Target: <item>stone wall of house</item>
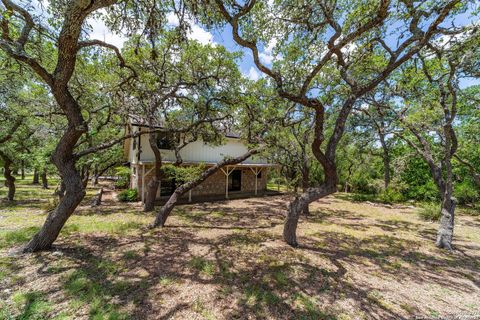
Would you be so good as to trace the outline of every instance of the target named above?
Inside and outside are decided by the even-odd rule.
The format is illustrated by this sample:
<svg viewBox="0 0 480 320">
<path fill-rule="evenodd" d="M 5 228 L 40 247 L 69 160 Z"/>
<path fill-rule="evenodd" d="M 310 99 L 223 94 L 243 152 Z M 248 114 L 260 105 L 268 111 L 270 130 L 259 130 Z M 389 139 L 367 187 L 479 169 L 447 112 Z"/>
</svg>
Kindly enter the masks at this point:
<svg viewBox="0 0 480 320">
<path fill-rule="evenodd" d="M 226 175 L 220 170 L 214 174 L 198 186 L 192 189 L 192 195 L 193 197 L 205 195 L 205 196 L 214 195 L 221 195 L 225 194 Z M 235 191 L 234 193 L 245 192 L 255 192 L 255 175 L 249 167 L 238 169 L 242 171 L 241 186 L 241 191 Z M 267 181 L 267 168 L 263 168 L 257 182 L 257 189 L 259 195 L 266 189 Z M 131 181 L 131 187 L 138 189 L 139 198 L 141 198 L 142 192 L 142 170 L 141 166 L 138 166 L 137 171 L 137 178 Z M 153 169 L 151 172 L 147 173 L 153 166 L 145 165 L 145 190 L 150 180 L 153 176 Z M 133 185 L 136 181 L 137 186 Z M 159 197 L 159 193 L 157 193 L 157 197 Z M 231 190 L 230 193 L 233 193 Z"/>
</svg>

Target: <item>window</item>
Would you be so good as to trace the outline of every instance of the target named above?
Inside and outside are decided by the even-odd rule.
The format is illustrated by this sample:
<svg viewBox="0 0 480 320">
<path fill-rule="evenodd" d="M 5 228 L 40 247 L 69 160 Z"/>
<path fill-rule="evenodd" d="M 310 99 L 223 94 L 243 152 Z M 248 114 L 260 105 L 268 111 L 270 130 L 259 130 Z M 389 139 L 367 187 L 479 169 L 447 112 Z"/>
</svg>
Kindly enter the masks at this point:
<svg viewBox="0 0 480 320">
<path fill-rule="evenodd" d="M 262 171 L 260 171 L 257 176 L 258 179 L 261 179 L 262 177 Z"/>
<path fill-rule="evenodd" d="M 173 135 L 168 133 L 160 132 L 158 133 L 157 134 L 157 146 L 159 149 L 172 150 L 174 145 L 173 144 Z"/>
</svg>

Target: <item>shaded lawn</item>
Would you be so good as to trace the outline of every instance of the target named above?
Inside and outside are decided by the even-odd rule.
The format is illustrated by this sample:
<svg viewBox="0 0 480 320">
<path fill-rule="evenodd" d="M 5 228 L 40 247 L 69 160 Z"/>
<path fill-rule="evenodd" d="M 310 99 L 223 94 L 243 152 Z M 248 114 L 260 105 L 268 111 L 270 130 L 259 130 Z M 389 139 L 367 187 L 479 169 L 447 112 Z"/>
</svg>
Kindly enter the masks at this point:
<svg viewBox="0 0 480 320">
<path fill-rule="evenodd" d="M 45 214 L 37 202 L 47 202 L 53 190 L 45 192 L 36 187 L 19 185 L 19 199 L 26 200 L 31 193 L 40 195 L 30 204 L 0 205 L 0 319 L 324 319 L 401 319 L 420 315 L 433 317 L 450 314 L 472 314 L 480 312 L 480 218 L 460 215 L 456 228 L 456 245 L 459 250 L 451 253 L 436 249 L 433 245 L 437 224 L 419 221 L 414 209 L 404 207 L 392 208 L 351 202 L 340 197 L 329 197 L 312 205 L 310 217 L 302 218 L 299 229 L 300 248 L 292 249 L 281 241 L 283 216 L 288 197 L 282 196 L 179 206 L 165 229 L 152 231 L 144 227 L 154 218 L 142 213 L 138 204 L 122 204 L 111 201 L 94 210 L 88 206 L 88 199 L 66 225 L 54 251 L 16 257 L 7 256 L 9 248 L 27 240 L 43 222 Z M 6 191 L 2 187 L 0 197 Z M 96 190 L 88 190 L 92 196 Z"/>
</svg>

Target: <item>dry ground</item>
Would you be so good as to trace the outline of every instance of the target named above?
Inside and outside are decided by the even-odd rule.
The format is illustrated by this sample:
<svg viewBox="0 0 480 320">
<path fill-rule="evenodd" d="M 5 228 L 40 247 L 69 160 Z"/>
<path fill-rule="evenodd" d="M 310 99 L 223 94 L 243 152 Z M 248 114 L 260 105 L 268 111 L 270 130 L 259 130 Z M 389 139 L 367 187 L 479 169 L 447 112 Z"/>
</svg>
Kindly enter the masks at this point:
<svg viewBox="0 0 480 320">
<path fill-rule="evenodd" d="M 289 196 L 281 196 L 179 206 L 166 228 L 152 231 L 145 228 L 153 216 L 142 213 L 138 204 L 121 204 L 111 200 L 95 210 L 83 205 L 69 221 L 53 251 L 21 256 L 9 256 L 10 248 L 26 240 L 38 227 L 46 216 L 43 209 L 51 192 L 24 185 L 19 188 L 19 201 L 13 205 L 0 203 L 0 318 L 13 319 L 322 319 L 405 319 L 420 315 L 433 318 L 450 314 L 480 315 L 480 218 L 460 215 L 456 227 L 456 251 L 452 253 L 436 249 L 433 244 L 437 224 L 419 221 L 414 208 L 402 207 L 392 208 L 364 203 L 354 203 L 341 194 L 318 201 L 311 206 L 312 215 L 302 219 L 298 231 L 300 247 L 293 249 L 283 243 L 281 237 L 283 217 Z M 6 192 L 2 187 L 0 197 Z M 28 200 L 35 195 L 38 199 Z"/>
</svg>

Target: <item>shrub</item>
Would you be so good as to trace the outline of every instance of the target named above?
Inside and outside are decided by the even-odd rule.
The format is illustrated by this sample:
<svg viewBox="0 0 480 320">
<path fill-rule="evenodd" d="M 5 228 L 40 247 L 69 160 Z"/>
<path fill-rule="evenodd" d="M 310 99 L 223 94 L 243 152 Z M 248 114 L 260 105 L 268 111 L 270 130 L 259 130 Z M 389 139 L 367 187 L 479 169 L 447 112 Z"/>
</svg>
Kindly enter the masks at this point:
<svg viewBox="0 0 480 320">
<path fill-rule="evenodd" d="M 390 187 L 379 193 L 378 198 L 381 202 L 390 204 L 404 201 L 404 197 L 402 193 L 400 191 Z"/>
<path fill-rule="evenodd" d="M 440 207 L 438 203 L 427 203 L 423 204 L 418 212 L 419 217 L 423 220 L 430 221 L 437 221 L 439 220 L 441 216 L 441 212 Z"/>
<path fill-rule="evenodd" d="M 126 167 L 116 167 L 115 170 L 115 174 L 118 178 L 118 179 L 115 184 L 116 187 L 119 188 L 127 188 L 130 182 L 130 168 Z"/>
<path fill-rule="evenodd" d="M 117 197 L 118 199 L 119 200 L 123 202 L 133 202 L 137 201 L 138 197 L 138 193 L 137 189 L 127 189 L 120 192 Z"/>
<path fill-rule="evenodd" d="M 455 185 L 455 191 L 454 191 L 456 199 L 457 199 L 459 204 L 473 204 L 477 201 L 479 200 L 480 196 L 479 191 L 468 181 L 464 181 Z"/>
</svg>

